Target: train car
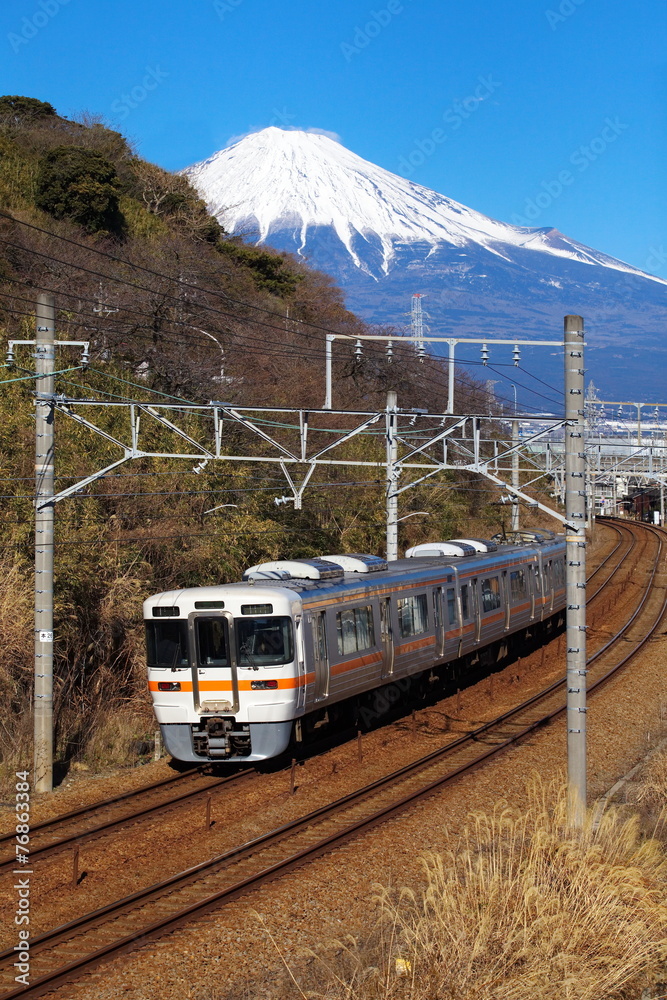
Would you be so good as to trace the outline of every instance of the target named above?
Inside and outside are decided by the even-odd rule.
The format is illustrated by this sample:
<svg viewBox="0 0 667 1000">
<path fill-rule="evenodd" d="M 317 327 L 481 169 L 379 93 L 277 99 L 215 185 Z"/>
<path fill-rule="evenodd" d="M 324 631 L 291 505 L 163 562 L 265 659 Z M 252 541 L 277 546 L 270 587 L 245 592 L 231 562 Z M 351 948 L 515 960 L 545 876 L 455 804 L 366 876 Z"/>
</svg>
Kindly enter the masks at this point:
<svg viewBox="0 0 667 1000">
<path fill-rule="evenodd" d="M 565 604 L 565 544 L 562 536 L 537 532 L 516 537 L 514 545 L 475 539 L 460 539 L 417 546 L 391 564 L 375 556 L 353 554 L 270 562 L 249 568 L 240 583 L 173 590 L 150 597 L 144 602 L 149 686 L 165 746 L 173 757 L 183 761 L 256 761 L 276 756 L 345 706 L 358 705 L 372 692 L 406 678 L 415 679 L 453 662 L 466 663 L 479 656 L 499 657 L 510 640 L 557 616 Z"/>
</svg>

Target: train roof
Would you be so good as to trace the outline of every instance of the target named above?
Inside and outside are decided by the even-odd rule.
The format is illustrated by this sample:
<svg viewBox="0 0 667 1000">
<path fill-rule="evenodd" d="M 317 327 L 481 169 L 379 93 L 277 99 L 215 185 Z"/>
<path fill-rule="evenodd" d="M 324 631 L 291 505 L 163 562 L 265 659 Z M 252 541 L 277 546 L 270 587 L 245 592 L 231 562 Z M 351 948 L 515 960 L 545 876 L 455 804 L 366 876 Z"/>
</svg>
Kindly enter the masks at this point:
<svg viewBox="0 0 667 1000">
<path fill-rule="evenodd" d="M 564 537 L 560 535 L 535 545 L 498 544 L 497 551 L 472 555 L 453 561 L 446 557 L 420 556 L 383 563 L 383 567 L 373 572 L 346 572 L 341 566 L 337 576 L 314 579 L 292 577 L 253 579 L 211 587 L 187 588 L 188 592 L 199 590 L 210 595 L 213 590 L 229 591 L 240 587 L 244 590 L 283 592 L 286 596 L 290 593 L 304 597 L 308 603 L 318 597 L 332 597 L 338 594 L 370 593 L 395 588 L 405 588 L 407 583 L 412 586 L 438 581 L 454 582 L 455 578 L 468 579 L 488 570 L 507 568 L 543 555 L 564 550 Z M 148 600 L 183 593 L 184 587 L 154 596 Z M 320 560 L 284 561 L 295 567 L 313 562 L 317 564 Z M 328 566 L 334 565 L 332 555 L 328 560 Z"/>
</svg>

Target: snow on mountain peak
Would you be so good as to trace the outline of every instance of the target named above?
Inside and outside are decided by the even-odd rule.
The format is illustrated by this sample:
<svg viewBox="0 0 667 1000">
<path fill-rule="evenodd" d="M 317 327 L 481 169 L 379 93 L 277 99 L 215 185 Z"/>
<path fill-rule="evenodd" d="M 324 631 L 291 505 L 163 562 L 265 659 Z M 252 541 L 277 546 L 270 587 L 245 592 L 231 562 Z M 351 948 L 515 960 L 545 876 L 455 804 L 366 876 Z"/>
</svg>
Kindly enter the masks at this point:
<svg viewBox="0 0 667 1000">
<path fill-rule="evenodd" d="M 283 129 L 272 126 L 239 139 L 207 159 L 183 171 L 228 233 L 256 231 L 259 242 L 269 241 L 272 234 L 291 229 L 297 236 L 297 253 L 305 250 L 309 227 L 331 227 L 358 267 L 368 272 L 368 264 L 359 256 L 359 238 L 381 248 L 382 272 L 388 273 L 396 243 L 448 244 L 459 247 L 475 244 L 505 259 L 515 246 L 639 274 L 637 269 L 568 239 L 555 230 L 520 228 L 491 219 L 429 189 L 390 172 L 354 154 L 324 132 Z"/>
</svg>

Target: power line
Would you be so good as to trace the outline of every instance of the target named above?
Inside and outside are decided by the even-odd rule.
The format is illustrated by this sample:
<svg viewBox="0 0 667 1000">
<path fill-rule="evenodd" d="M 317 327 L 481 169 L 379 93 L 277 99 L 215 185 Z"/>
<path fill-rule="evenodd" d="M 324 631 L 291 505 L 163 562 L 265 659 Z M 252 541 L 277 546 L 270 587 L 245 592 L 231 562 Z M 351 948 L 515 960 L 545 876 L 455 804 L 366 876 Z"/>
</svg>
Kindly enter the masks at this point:
<svg viewBox="0 0 667 1000">
<path fill-rule="evenodd" d="M 59 263 L 69 267 L 73 267 L 86 273 L 90 273 L 98 277 L 103 277 L 109 280 L 155 294 L 155 290 L 146 287 L 127 280 L 108 275 L 83 267 L 83 265 L 75 264 L 44 254 L 39 251 L 35 251 L 30 248 L 24 247 L 9 243 L 9 241 L 2 241 L 9 245 L 25 251 L 31 253 L 41 256 L 56 263 Z M 142 268 L 137 265 L 142 270 L 146 270 L 151 273 L 166 280 L 175 282 L 178 284 L 184 284 L 188 287 L 194 288 L 200 291 L 207 291 L 206 289 L 202 289 L 197 286 L 192 286 L 187 283 L 182 282 L 181 279 L 176 279 L 158 272 L 151 271 L 151 269 Z M 249 321 L 230 313 L 226 313 L 205 304 L 204 308 L 211 312 L 231 318 L 238 322 L 244 323 Z M 85 250 L 87 249 L 105 256 L 109 256 L 113 259 L 123 263 L 127 263 L 121 259 L 97 250 L 94 248 L 89 248 L 82 244 L 57 236 L 57 238 L 61 238 Z M 341 336 L 340 332 L 305 321 L 299 321 L 315 329 Z M 241 304 L 248 306 L 248 308 L 256 308 L 261 311 L 265 311 L 272 315 L 278 316 L 283 319 L 282 315 L 269 310 L 264 310 L 263 307 L 255 307 L 248 303 L 244 303 L 239 300 L 234 300 L 227 296 L 231 301 L 235 301 Z M 250 322 L 256 323 L 261 326 L 276 330 L 280 332 L 284 332 L 283 327 L 277 327 L 273 324 L 267 324 L 257 320 L 251 320 Z M 176 320 L 170 320 L 178 325 L 187 326 L 196 331 L 198 329 L 192 324 L 187 324 L 182 321 Z M 542 395 L 528 387 L 522 386 L 526 391 L 536 395 Z M 181 300 L 177 296 L 169 295 L 168 297 L 176 301 L 182 306 Z M 300 336 L 307 336 L 309 335 L 297 330 L 290 331 Z M 472 362 L 464 361 L 459 363 L 474 365 L 478 365 L 482 362 Z M 485 394 L 494 399 L 503 398 L 495 396 L 495 394 L 486 392 Z M 438 374 L 444 378 L 444 370 L 437 368 Z M 44 230 L 39 229 L 39 227 L 29 227 L 35 228 L 47 235 L 53 235 Z M 399 343 L 406 338 L 397 336 L 395 340 Z M 214 294 L 226 295 L 226 293 L 216 293 L 215 291 L 207 290 Z M 478 391 L 485 392 L 483 388 L 479 386 Z M 435 359 L 435 356 L 430 355 L 430 358 Z M 512 401 L 505 397 L 507 402 Z M 264 346 L 265 353 L 269 353 L 268 352 Z M 142 315 L 138 310 L 133 310 Z M 533 407 L 528 407 L 531 409 L 537 409 Z M 169 293 L 161 292 L 164 295 Z M 443 359 L 442 364 L 446 364 Z M 432 363 L 429 367 L 433 368 Z M 554 402 L 552 399 L 548 401 Z"/>
</svg>

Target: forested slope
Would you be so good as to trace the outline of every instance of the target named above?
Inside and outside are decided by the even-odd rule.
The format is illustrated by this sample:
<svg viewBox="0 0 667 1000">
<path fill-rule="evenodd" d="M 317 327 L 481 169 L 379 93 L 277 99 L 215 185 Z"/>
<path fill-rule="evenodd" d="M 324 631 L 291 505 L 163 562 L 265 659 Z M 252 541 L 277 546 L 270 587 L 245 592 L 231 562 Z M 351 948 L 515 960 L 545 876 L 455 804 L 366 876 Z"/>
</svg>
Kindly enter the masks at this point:
<svg viewBox="0 0 667 1000">
<path fill-rule="evenodd" d="M 38 292 L 51 292 L 56 298 L 58 339 L 91 342 L 90 367 L 80 368 L 80 352 L 62 347 L 57 355 L 57 392 L 78 399 L 206 402 L 219 398 L 241 405 L 321 407 L 324 393 L 324 345 L 326 332 L 358 336 L 372 331 L 345 308 L 342 295 L 328 278 L 293 258 L 228 238 L 185 180 L 141 159 L 122 136 L 95 120 L 68 121 L 49 105 L 29 98 L 0 97 L 0 327 L 4 341 L 34 338 L 34 304 Z M 56 702 L 58 754 L 63 762 L 82 756 L 91 764 L 135 760 L 153 727 L 144 690 L 140 601 L 164 587 L 236 580 L 246 565 L 263 559 L 343 550 L 381 552 L 384 546 L 384 481 L 377 469 L 338 467 L 316 472 L 301 511 L 273 502 L 287 491 L 278 467 L 256 463 L 210 463 L 195 473 L 192 462 L 142 460 L 127 465 L 56 506 Z M 32 351 L 18 347 L 14 366 L 0 369 L 0 517 L 0 619 L 4 640 L 0 661 L 0 748 L 7 766 L 29 757 L 32 636 L 34 445 Z M 382 346 L 355 355 L 354 341 L 335 341 L 334 386 L 336 407 L 368 409 L 384 405 L 388 388 L 398 391 L 400 406 L 444 410 L 447 380 L 439 361 L 419 362 L 411 348 L 395 344 L 391 363 Z M 400 513 L 428 510 L 432 517 L 415 517 L 401 525 L 402 546 L 430 537 L 482 530 L 492 496 L 479 480 L 443 478 L 405 493 Z M 56 419 L 57 490 L 120 457 L 112 444 L 59 414 Z M 459 375 L 457 408 L 489 407 L 480 385 Z M 357 457 L 383 457 L 385 441 L 381 430 L 348 446 Z M 156 424 L 149 434 L 154 450 L 174 450 L 169 432 Z M 127 417 L 119 409 L 100 416 L 110 431 L 125 432 Z"/>
</svg>

